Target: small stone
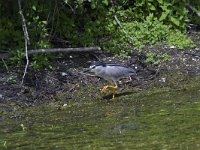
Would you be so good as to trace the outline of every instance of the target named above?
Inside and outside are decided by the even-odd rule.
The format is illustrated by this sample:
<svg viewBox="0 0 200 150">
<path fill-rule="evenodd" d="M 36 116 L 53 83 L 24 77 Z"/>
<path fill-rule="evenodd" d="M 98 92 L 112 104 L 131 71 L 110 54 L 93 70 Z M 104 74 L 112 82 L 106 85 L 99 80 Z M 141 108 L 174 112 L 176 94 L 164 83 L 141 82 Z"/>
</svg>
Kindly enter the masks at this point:
<svg viewBox="0 0 200 150">
<path fill-rule="evenodd" d="M 162 77 L 164 78 L 159 79 L 159 82 L 165 83 L 166 82 L 166 78 Z"/>
<path fill-rule="evenodd" d="M 172 49 L 176 48 L 176 46 L 170 46 L 171 50 Z"/>
<path fill-rule="evenodd" d="M 61 72 L 61 76 L 66 76 L 69 75 L 65 72 Z"/>
<path fill-rule="evenodd" d="M 67 105 L 68 104 L 63 104 L 63 107 L 66 107 Z"/>
</svg>

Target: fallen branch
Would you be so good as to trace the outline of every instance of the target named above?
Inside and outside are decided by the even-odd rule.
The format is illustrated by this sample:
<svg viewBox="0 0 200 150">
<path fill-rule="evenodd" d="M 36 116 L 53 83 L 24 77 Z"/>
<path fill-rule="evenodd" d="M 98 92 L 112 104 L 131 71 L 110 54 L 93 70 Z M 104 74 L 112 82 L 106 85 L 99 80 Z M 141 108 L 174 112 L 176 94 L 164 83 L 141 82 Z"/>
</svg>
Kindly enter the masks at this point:
<svg viewBox="0 0 200 150">
<path fill-rule="evenodd" d="M 75 52 L 89 52 L 101 50 L 101 48 L 99 47 L 82 47 L 78 48 L 59 48 L 45 49 L 30 50 L 29 49 L 28 54 L 44 53 L 48 53 L 61 52 L 68 52 L 66 53 Z"/>
<path fill-rule="evenodd" d="M 25 45 L 25 51 L 26 61 L 26 65 L 24 71 L 23 77 L 22 78 L 21 85 L 23 85 L 23 83 L 25 76 L 27 72 L 28 65 L 29 65 L 28 50 L 27 45 L 30 44 L 29 39 L 29 37 L 26 25 L 26 21 L 21 8 L 21 0 L 18 0 L 19 10 L 20 16 L 21 14 L 22 22 L 22 28 L 24 33 Z"/>
</svg>

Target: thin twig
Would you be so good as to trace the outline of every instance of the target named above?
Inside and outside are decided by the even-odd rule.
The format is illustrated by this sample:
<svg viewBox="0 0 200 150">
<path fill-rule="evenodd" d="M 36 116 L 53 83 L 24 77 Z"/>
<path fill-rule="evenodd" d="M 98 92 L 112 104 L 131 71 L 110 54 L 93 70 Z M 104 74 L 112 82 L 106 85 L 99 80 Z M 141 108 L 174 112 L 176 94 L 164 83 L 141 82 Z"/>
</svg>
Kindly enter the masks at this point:
<svg viewBox="0 0 200 150">
<path fill-rule="evenodd" d="M 114 17 L 117 23 L 120 27 L 126 36 L 131 40 L 133 40 L 133 37 L 132 37 L 125 31 L 120 22 L 116 15 L 114 15 Z M 112 0 L 110 0 L 110 2 L 114 10 L 114 1 Z"/>
<path fill-rule="evenodd" d="M 30 44 L 29 37 L 26 25 L 26 21 L 21 8 L 21 0 L 18 0 L 19 10 L 20 16 L 21 14 L 22 22 L 22 27 L 24 35 L 25 43 L 25 51 L 26 61 L 26 65 L 24 71 L 23 77 L 22 78 L 21 85 L 23 85 L 23 83 L 25 76 L 27 72 L 27 69 L 29 64 L 28 49 L 27 51 L 28 47 L 29 46 L 26 46 Z"/>
<path fill-rule="evenodd" d="M 200 17 L 200 12 L 194 7 L 188 3 L 185 5 L 192 10 L 194 12 L 195 12 L 198 17 Z"/>
<path fill-rule="evenodd" d="M 4 65 L 8 73 L 9 70 L 8 67 L 3 58 L 1 58 Z"/>
<path fill-rule="evenodd" d="M 63 2 L 65 3 L 64 6 L 66 4 L 71 10 L 75 15 L 75 11 L 72 6 L 68 3 L 66 2 L 68 1 Z"/>
<path fill-rule="evenodd" d="M 121 24 L 116 15 L 114 15 L 114 17 L 117 23 L 120 27 L 122 30 L 130 40 L 134 40 L 133 39 L 124 29 Z"/>
</svg>

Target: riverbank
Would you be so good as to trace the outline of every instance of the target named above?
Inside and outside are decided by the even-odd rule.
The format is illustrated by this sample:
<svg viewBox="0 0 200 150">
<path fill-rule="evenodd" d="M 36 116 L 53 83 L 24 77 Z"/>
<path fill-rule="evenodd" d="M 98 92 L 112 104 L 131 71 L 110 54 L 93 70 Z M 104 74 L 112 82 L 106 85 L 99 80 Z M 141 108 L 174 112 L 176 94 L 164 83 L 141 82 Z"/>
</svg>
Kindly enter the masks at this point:
<svg viewBox="0 0 200 150">
<path fill-rule="evenodd" d="M 85 75 L 81 73 L 83 69 L 88 67 L 92 61 L 100 60 L 106 62 L 117 63 L 126 66 L 136 68 L 139 80 L 134 79 L 130 82 L 121 84 L 116 99 L 141 90 L 150 88 L 151 90 L 154 86 L 161 87 L 166 86 L 175 87 L 185 83 L 183 82 L 190 82 L 192 76 L 194 76 L 194 82 L 199 82 L 195 77 L 200 75 L 200 49 L 199 34 L 196 32 L 191 32 L 190 35 L 197 47 L 190 49 L 180 50 L 175 47 L 168 47 L 164 45 L 146 46 L 139 54 L 134 51 L 128 57 L 117 57 L 111 54 L 103 53 L 97 56 L 94 54 L 71 54 L 59 59 L 52 63 L 53 64 L 51 69 L 35 70 L 29 68 L 23 86 L 20 85 L 23 72 L 23 68 L 10 67 L 7 73 L 4 67 L 0 71 L 0 98 L 1 104 L 9 104 L 3 109 L 8 110 L 15 108 L 10 105 L 19 105 L 24 107 L 28 106 L 47 105 L 54 102 L 63 104 L 69 101 L 80 101 L 86 99 L 111 99 L 112 94 L 100 94 L 100 89 L 108 83 L 102 79 Z M 147 56 L 143 55 L 149 52 L 166 53 L 171 57 L 171 60 L 159 63 L 159 65 L 151 64 L 145 61 Z"/>
</svg>

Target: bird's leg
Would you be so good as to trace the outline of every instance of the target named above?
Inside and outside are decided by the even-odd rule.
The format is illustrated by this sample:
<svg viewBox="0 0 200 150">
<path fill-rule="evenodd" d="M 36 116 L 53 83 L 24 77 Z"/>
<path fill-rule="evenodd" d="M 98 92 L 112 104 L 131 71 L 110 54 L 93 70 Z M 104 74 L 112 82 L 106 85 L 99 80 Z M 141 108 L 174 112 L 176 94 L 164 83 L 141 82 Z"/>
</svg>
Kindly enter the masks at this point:
<svg viewBox="0 0 200 150">
<path fill-rule="evenodd" d="M 101 93 L 107 93 L 107 90 L 108 86 L 109 85 L 105 86 L 101 89 Z"/>
<path fill-rule="evenodd" d="M 113 85 L 108 85 L 104 86 L 101 90 L 101 93 L 107 93 L 110 87 L 110 90 L 111 88 L 113 92 L 112 99 L 115 99 L 115 92 L 118 87 L 117 83 L 114 81 L 114 85 L 115 83 L 114 87 Z"/>
<path fill-rule="evenodd" d="M 112 99 L 115 99 L 115 92 L 118 87 L 117 85 L 113 86 L 111 85 L 107 85 L 106 87 L 105 85 L 101 91 L 101 93 L 107 93 L 108 92 L 108 88 L 112 88 L 113 92 L 112 97 Z"/>
<path fill-rule="evenodd" d="M 115 94 L 113 92 L 112 99 L 115 99 Z"/>
<path fill-rule="evenodd" d="M 103 87 L 101 91 L 102 93 L 106 93 L 108 89 L 108 88 L 117 89 L 118 87 L 117 83 L 114 81 L 113 81 L 115 85 L 114 86 L 112 85 L 108 85 Z"/>
<path fill-rule="evenodd" d="M 112 99 L 115 99 L 115 92 L 118 87 L 117 83 L 115 82 L 114 81 L 115 85 L 115 86 L 112 87 L 116 90 L 113 91 Z"/>
<path fill-rule="evenodd" d="M 107 93 L 108 89 L 110 88 L 114 89 L 119 88 L 117 86 L 107 85 L 105 86 L 101 89 L 101 93 Z"/>
</svg>

